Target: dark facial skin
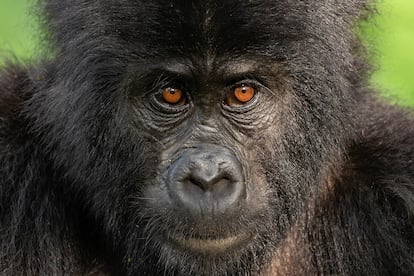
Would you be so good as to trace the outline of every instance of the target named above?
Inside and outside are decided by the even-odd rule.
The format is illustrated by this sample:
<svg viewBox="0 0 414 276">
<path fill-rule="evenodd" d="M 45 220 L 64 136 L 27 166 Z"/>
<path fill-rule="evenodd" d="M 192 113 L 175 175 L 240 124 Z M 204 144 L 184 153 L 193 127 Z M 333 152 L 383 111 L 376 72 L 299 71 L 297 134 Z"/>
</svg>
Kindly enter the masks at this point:
<svg viewBox="0 0 414 276">
<path fill-rule="evenodd" d="M 141 75 L 134 70 L 129 87 L 131 106 L 131 123 L 156 152 L 157 163 L 155 176 L 146 182 L 139 197 L 144 219 L 140 223 L 149 251 L 159 250 L 162 260 L 167 260 L 170 267 L 180 266 L 182 271 L 196 270 L 207 274 L 240 266 L 258 250 L 257 244 L 265 242 L 263 235 L 268 232 L 273 220 L 279 219 L 281 213 L 269 214 L 268 209 L 270 188 L 259 159 L 265 155 L 270 142 L 265 139 L 281 119 L 282 113 L 289 101 L 282 69 L 276 64 L 267 64 L 263 58 L 214 59 L 203 63 L 195 63 L 188 60 L 174 60 L 151 65 Z M 181 90 L 186 101 L 178 104 L 168 104 L 162 97 L 162 92 L 167 86 Z M 249 101 L 236 103 L 232 100 L 228 101 L 236 89 L 242 86 L 254 88 L 254 97 Z M 278 232 L 277 237 L 284 235 Z M 184 263 L 191 264 L 188 268 Z"/>
</svg>

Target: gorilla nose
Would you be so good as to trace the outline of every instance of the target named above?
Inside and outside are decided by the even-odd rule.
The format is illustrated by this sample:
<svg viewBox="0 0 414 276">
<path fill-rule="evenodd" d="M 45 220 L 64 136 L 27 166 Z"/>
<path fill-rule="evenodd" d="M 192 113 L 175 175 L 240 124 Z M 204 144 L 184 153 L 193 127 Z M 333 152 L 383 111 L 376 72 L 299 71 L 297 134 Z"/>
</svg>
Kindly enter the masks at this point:
<svg viewBox="0 0 414 276">
<path fill-rule="evenodd" d="M 204 147 L 187 150 L 178 160 L 174 162 L 170 170 L 168 185 L 170 195 L 179 206 L 197 214 L 224 212 L 231 207 L 236 205 L 243 197 L 245 193 L 245 188 L 241 164 L 230 150 L 222 147 L 214 146 L 204 146 Z"/>
</svg>

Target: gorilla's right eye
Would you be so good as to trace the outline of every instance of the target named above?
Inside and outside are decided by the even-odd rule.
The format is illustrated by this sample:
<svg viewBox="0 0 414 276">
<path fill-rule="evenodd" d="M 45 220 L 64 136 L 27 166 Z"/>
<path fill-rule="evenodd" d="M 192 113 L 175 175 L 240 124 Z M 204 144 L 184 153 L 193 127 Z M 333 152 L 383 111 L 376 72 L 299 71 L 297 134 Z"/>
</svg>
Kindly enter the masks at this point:
<svg viewBox="0 0 414 276">
<path fill-rule="evenodd" d="M 178 107 L 185 106 L 188 102 L 186 95 L 186 94 L 183 89 L 179 88 L 179 86 L 168 86 L 163 88 L 162 88 L 158 94 L 157 101 L 162 104 L 165 105 L 173 107 Z"/>
<path fill-rule="evenodd" d="M 167 87 L 162 90 L 162 98 L 165 103 L 173 105 L 182 105 L 186 103 L 186 100 L 181 89 L 172 87 Z"/>
</svg>

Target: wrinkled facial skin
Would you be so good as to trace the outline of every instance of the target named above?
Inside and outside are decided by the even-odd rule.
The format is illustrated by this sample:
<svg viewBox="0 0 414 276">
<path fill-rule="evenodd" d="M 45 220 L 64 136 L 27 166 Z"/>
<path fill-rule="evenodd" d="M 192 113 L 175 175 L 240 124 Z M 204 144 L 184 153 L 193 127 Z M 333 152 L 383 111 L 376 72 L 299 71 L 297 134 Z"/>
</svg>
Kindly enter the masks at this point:
<svg viewBox="0 0 414 276">
<path fill-rule="evenodd" d="M 272 141 L 267 141 L 265 137 L 278 137 L 283 132 L 274 129 L 275 125 L 282 125 L 283 112 L 290 106 L 285 74 L 276 65 L 270 66 L 258 58 L 252 61 L 247 59 L 224 61 L 205 69 L 193 64 L 163 63 L 155 66 L 154 73 L 149 68 L 147 76 L 129 84 L 132 115 L 131 123 L 156 152 L 157 164 L 154 177 L 145 183 L 137 205 L 143 207 L 140 214 L 139 229 L 144 229 L 141 234 L 146 243 L 144 247 L 144 255 L 157 251 L 169 272 L 179 268 L 183 273 L 193 271 L 205 274 L 239 270 L 252 258 L 261 260 L 265 255 L 258 252 L 256 246 L 280 239 L 286 226 L 275 224 L 285 214 L 282 209 L 269 211 L 270 204 L 284 208 L 280 198 L 272 197 L 273 193 L 260 161 L 271 151 Z M 234 106 L 226 103 L 226 96 L 241 84 L 254 88 L 255 95 L 249 102 Z M 186 98 L 186 103 L 178 106 L 166 104 L 160 96 L 160 91 L 169 86 L 179 86 Z M 204 186 L 198 182 L 215 177 L 219 177 L 211 182 L 205 181 Z M 275 189 L 282 194 L 288 194 L 281 186 Z M 159 76 L 170 76 L 161 81 Z M 274 236 L 266 239 L 262 235 Z M 140 94 L 135 91 L 149 91 Z"/>
<path fill-rule="evenodd" d="M 351 52 L 352 38 L 349 24 L 357 14 L 355 1 L 341 3 L 341 13 L 337 12 L 337 3 L 309 1 L 190 1 L 123 1 L 87 2 L 52 2 L 47 7 L 49 24 L 59 51 L 55 80 L 47 95 L 53 104 L 38 107 L 46 118 L 38 118 L 39 122 L 50 122 L 50 129 L 45 135 L 55 151 L 55 164 L 64 170 L 70 184 L 64 187 L 68 193 L 81 198 L 83 213 L 99 234 L 96 243 L 101 244 L 115 257 L 110 261 L 122 271 L 132 275 L 142 274 L 197 275 L 255 274 L 262 271 L 304 210 L 309 198 L 322 182 L 323 169 L 332 161 L 346 139 L 353 94 L 350 82 L 359 78 Z M 251 98 L 233 93 L 244 88 L 255 95 Z M 333 24 L 320 18 L 334 18 L 342 24 Z"/>
</svg>

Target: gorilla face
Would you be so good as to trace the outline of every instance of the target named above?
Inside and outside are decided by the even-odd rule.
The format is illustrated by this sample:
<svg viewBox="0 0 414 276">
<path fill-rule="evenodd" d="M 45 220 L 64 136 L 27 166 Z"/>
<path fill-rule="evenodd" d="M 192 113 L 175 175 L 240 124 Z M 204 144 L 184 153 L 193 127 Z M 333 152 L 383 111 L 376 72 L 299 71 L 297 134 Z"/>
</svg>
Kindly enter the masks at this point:
<svg viewBox="0 0 414 276">
<path fill-rule="evenodd" d="M 131 122 L 140 138 L 152 148 L 156 158 L 154 174 L 141 185 L 139 199 L 135 203 L 139 212 L 138 231 L 146 243 L 144 247 L 149 254 L 157 250 L 163 261 L 171 267 L 179 267 L 185 271 L 196 271 L 210 273 L 221 271 L 234 271 L 252 258 L 262 259 L 266 254 L 260 251 L 263 245 L 273 242 L 283 236 L 293 205 L 286 200 L 293 191 L 276 179 L 268 180 L 266 174 L 270 170 L 262 165 L 274 154 L 274 145 L 281 137 L 283 130 L 275 130 L 274 125 L 282 126 L 283 111 L 290 108 L 289 96 L 283 85 L 283 74 L 274 66 L 268 66 L 257 57 L 253 62 L 248 59 L 212 61 L 210 66 L 194 64 L 190 61 L 182 63 L 175 61 L 157 64 L 154 69 L 149 68 L 145 70 L 146 77 L 139 74 L 139 79 L 128 86 L 130 91 L 149 91 L 131 96 Z M 283 147 L 279 147 L 278 157 L 285 161 L 288 157 L 283 155 Z M 281 166 L 274 159 L 270 166 Z"/>
<path fill-rule="evenodd" d="M 53 83 L 46 90 L 47 104 L 42 104 L 39 122 L 48 122 L 46 136 L 54 153 L 54 162 L 57 167 L 66 171 L 67 193 L 78 198 L 89 226 L 99 233 L 99 239 L 129 273 L 194 273 L 198 275 L 259 271 L 273 256 L 279 244 L 300 216 L 305 216 L 307 202 L 320 187 L 329 164 L 335 160 L 342 149 L 351 120 L 348 114 L 351 107 L 350 80 L 354 77 L 350 50 L 352 38 L 345 23 L 332 26 L 328 21 L 320 20 L 319 11 L 337 16 L 334 4 L 309 1 L 279 1 L 275 3 L 260 1 L 191 2 L 165 1 L 109 1 L 85 4 L 80 0 L 73 4 L 50 2 L 46 7 L 58 52 L 58 60 Z M 354 2 L 349 0 L 349 12 L 337 18 L 347 23 L 355 15 Z M 96 14 L 98 19 L 87 14 Z"/>
</svg>

